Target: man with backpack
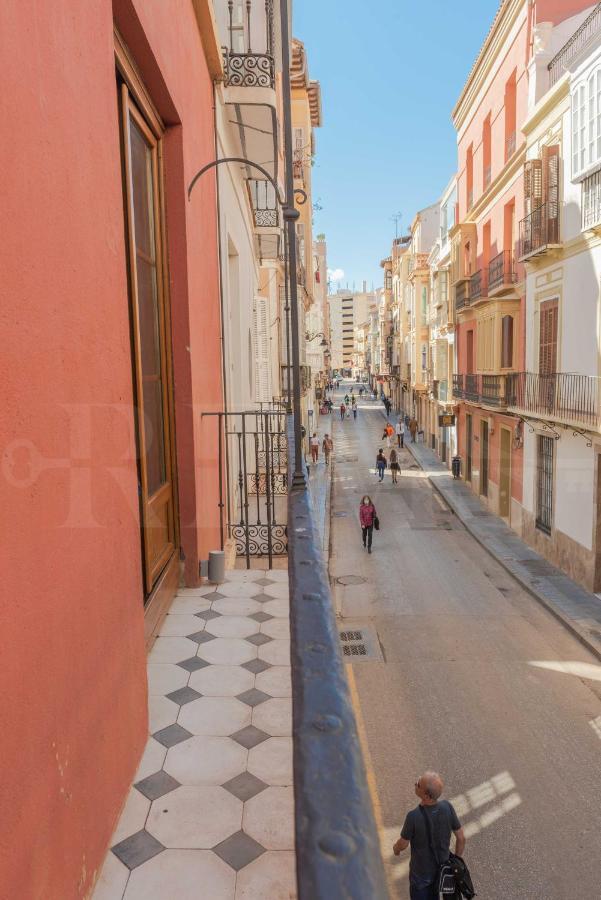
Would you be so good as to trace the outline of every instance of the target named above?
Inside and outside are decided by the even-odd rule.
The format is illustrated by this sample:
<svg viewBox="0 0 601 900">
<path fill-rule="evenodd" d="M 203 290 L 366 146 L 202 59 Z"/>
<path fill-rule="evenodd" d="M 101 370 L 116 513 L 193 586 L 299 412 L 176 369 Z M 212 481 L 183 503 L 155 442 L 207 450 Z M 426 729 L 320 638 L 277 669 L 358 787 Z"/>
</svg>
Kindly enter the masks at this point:
<svg viewBox="0 0 601 900">
<path fill-rule="evenodd" d="M 464 832 L 455 810 L 450 802 L 440 799 L 444 785 L 441 776 L 431 771 L 427 771 L 415 782 L 415 793 L 420 801 L 419 805 L 407 814 L 400 837 L 393 846 L 393 852 L 397 856 L 410 845 L 411 851 L 409 878 L 411 900 L 438 900 L 441 869 L 449 860 L 451 833 L 455 834 L 455 855 L 462 857 L 466 842 Z"/>
</svg>

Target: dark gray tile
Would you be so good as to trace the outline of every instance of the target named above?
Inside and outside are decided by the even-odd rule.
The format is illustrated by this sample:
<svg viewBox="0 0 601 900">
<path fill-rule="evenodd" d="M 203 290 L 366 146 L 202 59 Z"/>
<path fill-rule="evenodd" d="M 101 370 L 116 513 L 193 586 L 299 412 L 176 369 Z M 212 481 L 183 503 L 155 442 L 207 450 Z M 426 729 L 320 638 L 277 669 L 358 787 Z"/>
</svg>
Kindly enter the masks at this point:
<svg viewBox="0 0 601 900">
<path fill-rule="evenodd" d="M 247 641 L 257 646 L 260 646 L 269 642 L 273 639 L 265 634 L 257 633 L 246 638 Z"/>
<path fill-rule="evenodd" d="M 172 700 L 179 705 L 184 705 L 203 696 L 199 692 L 188 686 L 176 690 L 166 695 L 168 699 Z"/>
<path fill-rule="evenodd" d="M 242 772 L 221 786 L 227 790 L 241 801 L 245 802 L 264 790 L 268 785 L 260 779 L 248 772 Z"/>
<path fill-rule="evenodd" d="M 185 636 L 189 639 L 195 642 L 199 645 L 201 645 L 215 639 L 215 636 L 208 633 L 204 631 L 201 631 Z"/>
<path fill-rule="evenodd" d="M 191 733 L 181 726 L 175 723 L 154 733 L 153 736 L 156 740 L 164 746 L 169 748 L 191 737 Z"/>
<path fill-rule="evenodd" d="M 250 618 L 257 622 L 262 623 L 267 621 L 273 618 L 273 616 L 262 611 L 251 615 Z"/>
<path fill-rule="evenodd" d="M 198 657 L 193 657 L 186 660 L 177 663 L 178 666 L 190 672 L 196 671 L 209 665 L 208 663 Z"/>
<path fill-rule="evenodd" d="M 272 580 L 267 578 L 263 578 L 254 582 L 254 583 L 262 586 L 266 586 L 276 583 Z"/>
<path fill-rule="evenodd" d="M 232 868 L 237 871 L 243 868 L 265 852 L 265 848 L 253 839 L 243 831 L 239 831 L 229 837 L 213 848 L 213 851 Z"/>
<path fill-rule="evenodd" d="M 112 852 L 117 856 L 119 860 L 131 870 L 142 864 L 157 855 L 165 849 L 164 846 L 145 830 L 141 830 L 112 847 Z"/>
<path fill-rule="evenodd" d="M 216 591 L 210 595 L 211 597 L 211 601 L 217 601 L 215 600 L 225 599 L 225 595 L 219 593 L 219 592 Z"/>
<path fill-rule="evenodd" d="M 180 786 L 179 782 L 164 771 L 160 770 L 135 784 L 136 789 L 151 801 L 155 800 Z"/>
<path fill-rule="evenodd" d="M 271 699 L 269 695 L 255 688 L 252 688 L 238 695 L 237 694 L 237 699 L 252 707 L 255 707 L 269 699 Z"/>
<path fill-rule="evenodd" d="M 251 749 L 270 737 L 269 735 L 252 725 L 250 725 L 231 735 L 230 736 L 231 738 L 247 749 Z"/>
<path fill-rule="evenodd" d="M 272 666 L 268 663 L 260 659 L 256 658 L 242 664 L 242 667 L 254 674 L 259 674 Z"/>
<path fill-rule="evenodd" d="M 274 599 L 274 598 L 267 595 L 263 593 L 255 595 L 250 599 L 252 599 L 260 603 L 264 603 Z"/>
<path fill-rule="evenodd" d="M 196 617 L 203 619 L 207 621 L 219 617 L 221 614 L 211 609 L 208 609 L 195 614 Z"/>
</svg>

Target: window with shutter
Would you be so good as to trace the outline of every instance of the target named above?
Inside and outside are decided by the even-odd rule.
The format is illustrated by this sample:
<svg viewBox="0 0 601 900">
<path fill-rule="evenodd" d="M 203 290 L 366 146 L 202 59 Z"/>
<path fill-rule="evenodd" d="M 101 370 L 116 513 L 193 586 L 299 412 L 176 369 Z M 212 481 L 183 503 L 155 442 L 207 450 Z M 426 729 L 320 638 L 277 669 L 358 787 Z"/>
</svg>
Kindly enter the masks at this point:
<svg viewBox="0 0 601 900">
<path fill-rule="evenodd" d="M 555 374 L 557 369 L 557 345 L 558 323 L 558 299 L 541 302 L 540 308 L 539 349 L 539 374 L 544 375 Z"/>
<path fill-rule="evenodd" d="M 255 361 L 254 381 L 255 385 L 255 400 L 266 402 L 271 399 L 270 384 L 269 349 L 269 320 L 268 299 L 258 296 L 255 300 L 253 323 L 253 337 Z"/>
<path fill-rule="evenodd" d="M 511 315 L 502 316 L 501 341 L 501 368 L 511 368 L 513 364 L 513 327 L 514 321 Z"/>
<path fill-rule="evenodd" d="M 542 184 L 542 160 L 538 159 L 530 159 L 525 162 L 524 167 L 524 204 L 526 217 L 542 204 L 543 193 Z"/>
<path fill-rule="evenodd" d="M 545 231 L 542 238 L 546 244 L 556 244 L 559 240 L 559 145 L 553 145 L 543 148 L 542 170 L 543 174 L 543 194 L 545 209 L 543 227 Z"/>
</svg>

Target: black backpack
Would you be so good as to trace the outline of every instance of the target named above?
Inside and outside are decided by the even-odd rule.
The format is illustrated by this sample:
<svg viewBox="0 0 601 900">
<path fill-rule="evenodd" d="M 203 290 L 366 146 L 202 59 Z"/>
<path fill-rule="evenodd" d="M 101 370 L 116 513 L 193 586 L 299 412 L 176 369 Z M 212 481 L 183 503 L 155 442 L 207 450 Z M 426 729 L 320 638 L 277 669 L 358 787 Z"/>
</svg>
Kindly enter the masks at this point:
<svg viewBox="0 0 601 900">
<path fill-rule="evenodd" d="M 428 835 L 430 849 L 438 868 L 437 883 L 437 891 L 440 898 L 459 900 L 463 897 L 469 900 L 476 896 L 469 871 L 462 858 L 450 852 L 448 861 L 441 863 L 434 844 L 431 822 L 424 808 L 420 804 L 419 809 L 424 818 Z"/>
</svg>

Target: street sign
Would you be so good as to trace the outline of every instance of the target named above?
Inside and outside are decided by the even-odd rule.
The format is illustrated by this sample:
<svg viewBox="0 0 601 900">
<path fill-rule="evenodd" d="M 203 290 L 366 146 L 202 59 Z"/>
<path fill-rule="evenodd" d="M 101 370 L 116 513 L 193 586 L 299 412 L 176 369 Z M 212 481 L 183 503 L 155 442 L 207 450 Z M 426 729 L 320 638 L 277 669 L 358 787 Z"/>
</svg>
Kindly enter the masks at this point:
<svg viewBox="0 0 601 900">
<path fill-rule="evenodd" d="M 451 427 L 455 426 L 455 414 L 443 414 L 438 416 L 438 421 L 439 427 Z"/>
</svg>

